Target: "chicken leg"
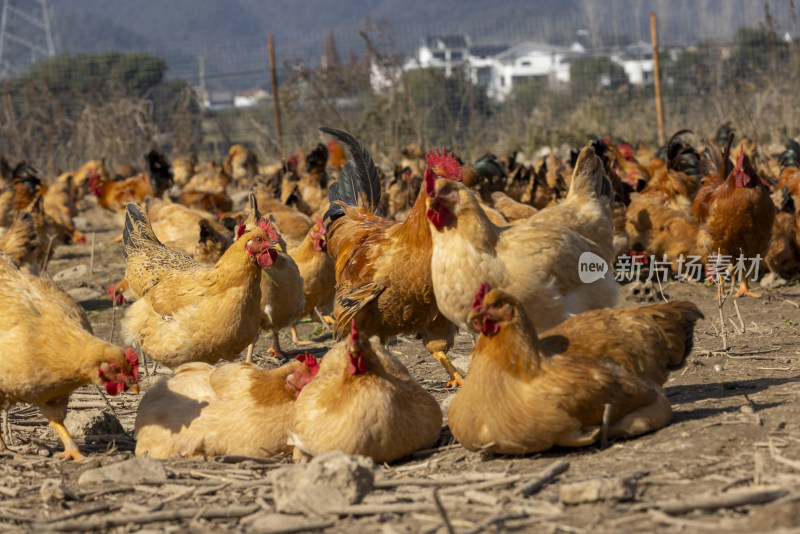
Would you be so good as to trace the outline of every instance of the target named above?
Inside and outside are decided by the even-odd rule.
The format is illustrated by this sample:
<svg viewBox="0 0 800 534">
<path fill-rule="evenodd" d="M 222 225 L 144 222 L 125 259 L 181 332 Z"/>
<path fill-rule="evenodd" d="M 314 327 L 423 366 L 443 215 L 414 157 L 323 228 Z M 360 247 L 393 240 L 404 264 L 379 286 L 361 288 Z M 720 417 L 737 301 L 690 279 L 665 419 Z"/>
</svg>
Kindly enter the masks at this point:
<svg viewBox="0 0 800 534">
<path fill-rule="evenodd" d="M 279 332 L 273 328 L 272 334 L 273 332 L 273 346 L 268 350 L 271 356 L 277 359 L 282 359 L 284 355 L 282 350 L 280 346 L 279 336 Z"/>
<path fill-rule="evenodd" d="M 293 343 L 296 345 L 308 345 L 313 344 L 311 341 L 307 340 L 300 340 L 297 333 L 296 329 L 296 325 L 292 325 L 291 329 L 292 339 Z"/>
<path fill-rule="evenodd" d="M 78 461 L 86 458 L 79 450 L 76 444 L 63 424 L 63 420 L 59 421 L 54 419 L 49 419 L 49 424 L 56 432 L 64 445 L 65 450 L 58 455 L 59 458 Z"/>
<path fill-rule="evenodd" d="M 253 355 L 254 345 L 252 342 L 248 347 L 245 361 L 248 363 L 253 363 Z"/>
<path fill-rule="evenodd" d="M 434 353 L 433 352 L 433 357 L 441 363 L 450 377 L 450 380 L 446 383 L 446 387 L 463 387 L 463 378 L 450 361 L 444 352 L 439 351 Z"/>
</svg>

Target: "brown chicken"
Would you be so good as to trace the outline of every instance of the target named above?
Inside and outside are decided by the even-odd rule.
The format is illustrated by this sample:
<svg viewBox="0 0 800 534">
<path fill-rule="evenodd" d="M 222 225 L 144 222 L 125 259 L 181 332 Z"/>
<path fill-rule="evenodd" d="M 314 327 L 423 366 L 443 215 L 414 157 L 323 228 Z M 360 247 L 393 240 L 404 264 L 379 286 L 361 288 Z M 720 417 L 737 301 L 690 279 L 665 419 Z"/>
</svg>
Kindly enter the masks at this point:
<svg viewBox="0 0 800 534">
<path fill-rule="evenodd" d="M 292 440 L 295 450 L 295 460 L 332 451 L 368 456 L 378 463 L 394 461 L 417 450 L 435 445 L 441 432 L 442 416 L 440 407 L 436 400 L 416 382 L 399 360 L 375 340 L 366 340 L 353 323 L 347 339 L 336 344 L 325 355 L 315 378 L 301 390 L 295 403 L 295 416 Z"/>
<path fill-rule="evenodd" d="M 167 247 L 189 256 L 202 263 L 215 263 L 233 241 L 233 236 L 226 227 L 216 221 L 210 213 L 170 202 L 153 199 L 147 202 L 147 211 L 156 237 Z"/>
<path fill-rule="evenodd" d="M 13 224 L 8 230 L 0 239 L 0 250 L 10 256 L 23 272 L 34 275 L 39 275 L 39 264 L 37 263 L 36 253 L 40 245 L 40 241 L 36 231 L 33 217 L 30 213 L 23 211 L 18 211 Z"/>
<path fill-rule="evenodd" d="M 431 263 L 432 282 L 438 308 L 445 317 L 464 330 L 468 330 L 472 299 L 467 287 L 477 287 L 485 281 L 517 296 L 530 316 L 545 328 L 551 328 L 572 315 L 591 309 L 614 306 L 619 288 L 609 267 L 615 258 L 611 204 L 613 194 L 601 161 L 588 143 L 581 152 L 576 164 L 569 192 L 565 200 L 513 225 L 497 226 L 490 221 L 472 193 L 460 183 L 426 176 L 427 217 L 431 227 L 433 248 Z M 585 282 L 582 273 L 588 272 L 588 262 L 597 265 L 599 276 Z M 454 167 L 458 164 L 454 160 L 447 163 Z"/>
<path fill-rule="evenodd" d="M 237 239 L 214 266 L 204 265 L 161 244 L 155 235 L 147 217 L 137 205 L 129 203 L 123 236 L 127 258 L 125 278 L 139 298 L 127 311 L 124 330 L 129 343 L 137 342 L 145 354 L 171 368 L 193 361 L 215 362 L 221 359 L 231 360 L 256 339 L 260 329 L 261 269 L 270 269 L 277 257 L 278 236 L 268 222 L 261 221 L 247 232 L 239 232 Z"/>
<path fill-rule="evenodd" d="M 305 385 L 313 378 L 319 367 L 314 357 L 306 353 L 296 361 L 273 370 L 264 370 L 250 363 L 230 363 L 215 367 L 203 362 L 188 363 L 179 367 L 171 378 L 161 381 L 145 394 L 140 403 L 135 423 L 136 455 L 163 459 L 173 457 L 208 457 L 222 455 L 237 455 L 251 457 L 267 457 L 292 451 L 286 440 L 293 423 L 295 399 Z"/>
<path fill-rule="evenodd" d="M 328 250 L 336 265 L 335 332 L 340 339 L 349 333 L 351 321 L 355 320 L 358 329 L 366 335 L 379 335 L 383 344 L 400 333 L 419 334 L 427 350 L 443 365 L 450 376 L 450 385 L 457 385 L 462 379 L 444 354 L 454 343 L 455 326 L 439 312 L 431 278 L 432 240 L 425 214 L 425 192 L 421 190 L 407 219 L 401 223 L 377 216 L 373 211 L 380 201 L 380 181 L 371 156 L 359 141 L 345 132 L 328 128 L 321 128 L 349 148 L 353 161 L 347 163 L 329 190 L 331 204 L 325 218 L 328 238 Z M 441 165 L 444 156 L 430 153 L 426 174 L 461 178 Z"/>
<path fill-rule="evenodd" d="M 233 202 L 225 190 L 219 191 L 200 191 L 195 190 L 191 191 L 186 191 L 179 195 L 177 199 L 178 203 L 190 208 L 200 209 L 213 214 L 220 212 L 227 212 L 231 210 L 233 206 Z"/>
<path fill-rule="evenodd" d="M 667 158 L 665 164 L 653 171 L 652 177 L 641 191 L 642 195 L 651 197 L 659 200 L 667 207 L 687 215 L 691 214 L 691 205 L 696 193 L 698 184 L 696 178 L 699 171 L 699 155 L 694 148 L 682 139 L 680 136 L 690 131 L 682 130 L 673 135 L 663 149 Z"/>
<path fill-rule="evenodd" d="M 305 158 L 305 169 L 298 168 L 298 178 L 297 187 L 304 202 L 309 206 L 313 214 L 324 208 L 328 202 L 328 183 L 330 178 L 327 173 L 328 150 L 324 145 L 320 144 Z"/>
<path fill-rule="evenodd" d="M 642 251 L 660 261 L 665 257 L 670 263 L 673 271 L 685 274 L 684 266 L 693 256 L 702 257 L 704 251 L 698 245 L 699 228 L 695 219 L 682 211 L 678 211 L 667 206 L 663 200 L 655 197 L 634 193 L 631 194 L 624 226 L 630 238 L 629 246 L 626 250 Z"/>
<path fill-rule="evenodd" d="M 90 193 L 89 182 L 92 175 L 96 176 L 102 181 L 111 179 L 111 175 L 105 164 L 104 158 L 99 160 L 92 160 L 88 161 L 78 169 L 72 172 L 72 178 L 73 196 L 78 203 L 85 196 Z"/>
<path fill-rule="evenodd" d="M 64 173 L 58 177 L 54 183 L 49 186 L 44 196 L 45 206 L 46 211 L 56 208 L 65 212 L 71 217 L 77 216 L 78 211 L 73 194 L 73 181 L 72 174 L 68 173 Z"/>
<path fill-rule="evenodd" d="M 328 144 L 329 158 L 329 165 L 337 171 L 341 171 L 341 170 L 346 162 L 346 157 L 343 149 L 335 140 L 331 140 Z"/>
<path fill-rule="evenodd" d="M 722 154 L 709 144 L 704 156 L 704 163 L 707 170 L 706 183 L 698 193 L 692 206 L 692 210 L 700 225 L 698 242 L 703 248 L 707 265 L 711 255 L 719 255 L 715 263 L 725 270 L 725 264 L 720 257 L 725 256 L 729 258 L 731 266 L 738 266 L 740 257 L 744 260 L 742 266 L 749 270 L 753 266 L 747 264 L 764 257 L 768 250 L 775 214 L 775 208 L 769 194 L 769 186 L 753 169 L 746 154 L 741 152 L 733 169 L 727 157 L 731 136 L 726 149 Z M 736 296 L 760 296 L 748 290 L 746 274 L 739 272 L 740 286 Z M 721 271 L 710 276 L 726 276 Z"/>
<path fill-rule="evenodd" d="M 15 218 L 16 209 L 14 207 L 14 199 L 16 191 L 13 185 L 9 183 L 0 188 L 0 229 L 6 229 L 12 225 Z"/>
<path fill-rule="evenodd" d="M 230 175 L 225 171 L 223 167 L 218 166 L 214 161 L 209 161 L 207 167 L 197 172 L 182 189 L 186 192 L 192 192 L 190 191 L 217 193 L 223 192 L 230 186 L 232 179 Z"/>
<path fill-rule="evenodd" d="M 105 180 L 92 171 L 89 175 L 88 184 L 89 190 L 98 200 L 98 205 L 105 209 L 117 212 L 124 212 L 128 203 L 133 202 L 142 204 L 148 196 L 154 196 L 154 191 L 147 173 L 141 173 L 133 177 L 119 181 Z"/>
<path fill-rule="evenodd" d="M 34 199 L 45 194 L 47 188 L 44 184 L 38 171 L 28 165 L 24 162 L 20 162 L 13 170 L 13 184 L 15 188 L 14 207 L 16 210 L 23 209 L 32 203 Z"/>
<path fill-rule="evenodd" d="M 252 192 L 255 196 L 258 206 L 263 213 L 268 214 L 274 218 L 279 231 L 291 241 L 298 243 L 304 238 L 314 223 L 311 217 L 284 203 L 275 196 L 281 188 L 275 184 L 257 180 Z M 293 198 L 291 194 L 286 200 L 291 203 Z"/>
<path fill-rule="evenodd" d="M 180 187 L 184 187 L 195 173 L 198 165 L 198 160 L 196 154 L 188 157 L 179 157 L 174 160 L 172 164 L 173 176 L 174 183 Z"/>
<path fill-rule="evenodd" d="M 469 320 L 481 334 L 471 353 L 472 365 L 462 388 L 452 400 L 448 414 L 449 425 L 453 435 L 465 448 L 503 454 L 523 454 L 547 450 L 553 446 L 578 447 L 594 444 L 600 437 L 605 405 L 610 405 L 609 437 L 632 437 L 664 427 L 671 417 L 670 404 L 661 387 L 667 377 L 667 369 L 681 364 L 691 350 L 694 323 L 704 317 L 693 303 L 679 301 L 652 306 L 597 310 L 582 313 L 539 335 L 518 299 L 484 284 L 476 294 Z"/>
<path fill-rule="evenodd" d="M 296 263 L 303 281 L 303 292 L 305 296 L 305 307 L 302 316 L 318 317 L 323 324 L 333 323 L 333 319 L 329 317 L 333 310 L 336 284 L 335 275 L 335 264 L 333 260 L 327 253 L 327 231 L 321 219 L 317 219 L 316 223 L 311 229 L 305 239 L 297 246 L 288 250 L 289 254 Z M 297 336 L 295 325 L 292 325 L 292 337 L 295 344 L 302 344 Z"/>
<path fill-rule="evenodd" d="M 40 193 L 24 210 L 32 215 L 36 232 L 39 237 L 39 245 L 36 252 L 36 262 L 41 266 L 45 266 L 52 256 L 57 245 L 70 243 L 77 236 L 81 236 L 81 240 L 85 242 L 85 237 L 78 233 L 71 225 L 71 218 L 65 213 L 61 211 L 56 212 L 57 220 L 47 214 L 43 197 Z"/>
<path fill-rule="evenodd" d="M 138 360 L 131 348 L 125 351 L 94 336 L 84 311 L 67 295 L 48 280 L 22 273 L 7 255 L 0 253 L 0 300 L 3 304 L 3 318 L 0 322 L 0 405 L 9 406 L 21 401 L 37 405 L 66 447 L 60 457 L 78 460 L 84 457 L 63 425 L 70 394 L 81 385 L 92 384 L 105 387 L 107 393 L 115 395 L 126 389 L 138 391 Z M 5 445 L 0 436 L 0 450 L 5 450 Z"/>
<path fill-rule="evenodd" d="M 795 206 L 800 205 L 800 144 L 790 138 L 785 141 L 786 150 L 780 154 L 778 161 L 780 170 L 777 188 L 788 187 L 791 195 L 794 201 Z"/>
<path fill-rule="evenodd" d="M 764 261 L 769 271 L 785 279 L 791 278 L 800 268 L 800 248 L 797 243 L 797 227 L 800 223 L 796 215 L 794 202 L 788 188 L 784 186 L 770 195 L 776 208 L 776 213 L 772 229 L 769 249 L 764 257 Z"/>
<path fill-rule="evenodd" d="M 540 211 L 530 205 L 522 203 L 515 200 L 503 192 L 498 191 L 491 194 L 492 201 L 494 206 L 508 221 L 512 223 L 516 221 L 526 219 Z"/>
<path fill-rule="evenodd" d="M 303 281 L 297 265 L 286 251 L 286 244 L 268 218 L 277 243 L 275 259 L 269 269 L 263 269 L 260 284 L 260 323 L 262 330 L 272 330 L 273 343 L 268 352 L 275 358 L 282 358 L 284 354 L 280 346 L 279 331 L 292 326 L 301 318 L 305 305 L 305 299 L 303 291 Z M 262 219 L 255 197 L 252 193 L 249 197 L 249 214 L 244 224 L 237 229 L 237 233 L 249 231 Z M 246 362 L 252 362 L 254 344 L 249 344 L 246 358 Z"/>
<path fill-rule="evenodd" d="M 241 186 L 251 187 L 255 176 L 258 174 L 258 160 L 254 153 L 244 146 L 237 144 L 230 147 L 228 155 L 223 163 L 223 168 L 227 175 L 231 177 L 234 181 Z"/>
</svg>

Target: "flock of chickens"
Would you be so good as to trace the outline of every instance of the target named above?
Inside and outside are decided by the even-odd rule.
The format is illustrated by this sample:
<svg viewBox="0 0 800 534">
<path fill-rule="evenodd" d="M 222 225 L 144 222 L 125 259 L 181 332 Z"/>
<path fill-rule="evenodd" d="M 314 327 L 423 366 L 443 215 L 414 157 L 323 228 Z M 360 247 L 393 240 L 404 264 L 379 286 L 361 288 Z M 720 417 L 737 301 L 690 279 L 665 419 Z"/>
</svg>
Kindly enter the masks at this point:
<svg viewBox="0 0 800 534">
<path fill-rule="evenodd" d="M 589 283 L 582 280 L 578 266 L 587 252 L 609 264 L 632 252 L 671 259 L 698 254 L 706 264 L 714 254 L 763 258 L 769 270 L 787 278 L 800 267 L 794 198 L 800 195 L 800 145 L 790 140 L 784 153 L 772 157 L 746 138 L 734 147 L 732 130 L 725 126 L 698 151 L 680 131 L 657 151 L 597 138 L 562 161 L 553 152 L 533 166 L 505 157 L 486 156 L 473 165 L 464 165 L 451 153 L 408 147 L 390 175 L 383 173 L 359 140 L 344 131 L 322 127 L 334 140 L 273 166 L 261 166 L 250 150 L 235 144 L 222 166 L 201 167 L 194 158 L 178 158 L 171 163 L 155 151 L 148 153 L 145 173 L 127 165 L 112 176 L 103 161 L 93 161 L 46 184 L 32 166 L 1 164 L 5 186 L 0 192 L 0 302 L 10 313 L 0 327 L 0 406 L 25 402 L 37 405 L 65 444 L 64 458 L 83 458 L 63 424 L 70 392 L 84 384 L 103 386 L 109 395 L 138 390 L 140 355 L 175 371 L 144 393 L 136 419 L 136 454 L 160 458 L 225 455 L 264 456 L 291 453 L 297 461 L 336 449 L 387 463 L 437 443 L 442 429 L 442 408 L 385 346 L 394 335 L 415 334 L 459 388 L 450 405 L 447 420 L 453 435 L 466 449 L 515 454 L 594 444 L 601 435 L 631 437 L 666 426 L 672 412 L 661 385 L 691 350 L 694 324 L 704 316 L 688 301 L 617 309 L 618 284 L 612 271 Z M 40 273 L 56 246 L 86 238 L 75 229 L 71 218 L 90 205 L 90 193 L 100 207 L 119 213 L 126 258 L 125 278 L 109 288 L 110 299 L 127 306 L 123 328 L 128 349 L 95 338 L 84 310 Z M 253 345 L 263 329 L 273 332 L 272 356 L 283 358 L 278 331 L 290 327 L 295 344 L 302 344 L 294 325 L 306 316 L 319 321 L 340 340 L 319 360 L 307 352 L 269 371 L 252 362 Z M 461 376 L 446 356 L 458 329 L 477 333 L 468 376 Z M 237 212 L 228 191 L 238 187 L 248 191 L 248 208 Z M 246 361 L 213 366 L 220 360 L 234 361 L 247 348 Z M 743 279 L 739 294 L 751 294 Z"/>
</svg>

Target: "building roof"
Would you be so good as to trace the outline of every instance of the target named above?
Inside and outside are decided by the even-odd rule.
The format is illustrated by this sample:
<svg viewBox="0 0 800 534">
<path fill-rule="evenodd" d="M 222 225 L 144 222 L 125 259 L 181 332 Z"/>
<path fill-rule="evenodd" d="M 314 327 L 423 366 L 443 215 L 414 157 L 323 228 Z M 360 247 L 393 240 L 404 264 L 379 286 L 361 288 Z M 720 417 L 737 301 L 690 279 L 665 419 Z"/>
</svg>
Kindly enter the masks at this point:
<svg viewBox="0 0 800 534">
<path fill-rule="evenodd" d="M 533 52 L 546 53 L 555 53 L 570 54 L 572 51 L 567 47 L 551 45 L 546 43 L 528 41 L 524 41 L 509 48 L 497 55 L 498 60 L 510 59 L 529 54 Z"/>
<path fill-rule="evenodd" d="M 449 35 L 429 36 L 425 38 L 425 43 L 428 48 L 445 48 L 449 49 L 458 48 L 468 48 L 468 37 L 462 33 L 457 35 Z"/>
<path fill-rule="evenodd" d="M 481 58 L 485 58 L 495 56 L 509 49 L 509 45 L 479 45 L 477 46 L 472 46 L 470 49 L 470 55 Z"/>
</svg>

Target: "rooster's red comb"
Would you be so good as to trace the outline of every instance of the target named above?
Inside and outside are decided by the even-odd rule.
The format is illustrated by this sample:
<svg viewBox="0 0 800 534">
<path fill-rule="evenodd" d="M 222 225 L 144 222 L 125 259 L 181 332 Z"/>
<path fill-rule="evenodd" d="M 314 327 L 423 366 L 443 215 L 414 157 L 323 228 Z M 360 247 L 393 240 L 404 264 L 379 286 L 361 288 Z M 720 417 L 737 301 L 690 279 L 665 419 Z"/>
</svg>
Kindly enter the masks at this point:
<svg viewBox="0 0 800 534">
<path fill-rule="evenodd" d="M 461 166 L 452 153 L 448 154 L 446 150 L 440 153 L 438 147 L 426 155 L 425 160 L 428 167 L 432 169 L 434 174 L 438 177 L 443 177 L 458 181 L 461 181 Z"/>
<path fill-rule="evenodd" d="M 245 232 L 246 226 L 243 224 L 237 226 L 236 231 L 236 239 L 240 238 Z"/>
<path fill-rule="evenodd" d="M 318 373 L 319 369 L 319 364 L 316 358 L 307 351 L 305 353 L 296 357 L 297 361 L 301 362 L 307 366 L 312 377 Z"/>
<path fill-rule="evenodd" d="M 125 356 L 127 361 L 131 367 L 131 373 L 134 378 L 138 383 L 139 375 L 139 371 L 138 373 L 139 365 L 139 361 L 138 354 L 131 348 L 127 348 L 125 351 Z"/>
<path fill-rule="evenodd" d="M 320 217 L 316 217 L 315 220 L 317 226 L 324 234 L 325 232 L 325 227 L 321 218 Z"/>
<path fill-rule="evenodd" d="M 485 297 L 492 288 L 487 282 L 483 282 L 475 296 L 472 307 L 474 311 L 474 309 L 482 307 Z"/>
<path fill-rule="evenodd" d="M 280 239 L 278 234 L 271 222 L 266 219 L 261 219 L 258 223 L 259 228 L 265 232 L 270 240 L 274 243 L 278 243 Z"/>
</svg>

